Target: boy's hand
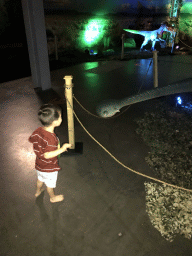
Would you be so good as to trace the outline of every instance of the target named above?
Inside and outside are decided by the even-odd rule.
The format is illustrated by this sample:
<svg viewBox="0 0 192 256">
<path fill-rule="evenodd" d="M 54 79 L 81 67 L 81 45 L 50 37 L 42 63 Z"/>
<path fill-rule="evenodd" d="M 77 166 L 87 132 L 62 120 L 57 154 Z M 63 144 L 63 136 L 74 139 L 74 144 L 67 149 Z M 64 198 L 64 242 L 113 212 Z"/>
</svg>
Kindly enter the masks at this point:
<svg viewBox="0 0 192 256">
<path fill-rule="evenodd" d="M 66 143 L 62 145 L 64 146 L 60 147 L 65 151 L 68 149 L 66 148 L 71 148 L 73 146 L 70 144 Z"/>
</svg>

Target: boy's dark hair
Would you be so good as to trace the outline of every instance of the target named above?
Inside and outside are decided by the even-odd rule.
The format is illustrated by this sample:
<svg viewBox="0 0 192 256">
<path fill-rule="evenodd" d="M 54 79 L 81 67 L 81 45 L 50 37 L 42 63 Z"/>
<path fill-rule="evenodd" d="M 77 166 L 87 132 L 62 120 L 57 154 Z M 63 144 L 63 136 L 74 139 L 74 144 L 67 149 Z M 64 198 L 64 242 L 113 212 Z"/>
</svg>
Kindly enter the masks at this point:
<svg viewBox="0 0 192 256">
<path fill-rule="evenodd" d="M 38 118 L 42 124 L 46 127 L 50 126 L 51 125 L 53 121 L 58 120 L 59 116 L 59 113 L 62 113 L 62 109 L 58 105 L 50 104 L 45 104 L 41 106 L 38 112 Z"/>
</svg>

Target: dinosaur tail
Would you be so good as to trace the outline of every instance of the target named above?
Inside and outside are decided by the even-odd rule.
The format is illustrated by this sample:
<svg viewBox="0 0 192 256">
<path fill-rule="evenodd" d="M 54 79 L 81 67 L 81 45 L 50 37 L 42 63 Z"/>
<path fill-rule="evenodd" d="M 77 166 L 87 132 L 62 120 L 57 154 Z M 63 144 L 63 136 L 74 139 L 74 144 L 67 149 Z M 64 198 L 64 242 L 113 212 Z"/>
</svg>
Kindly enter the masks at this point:
<svg viewBox="0 0 192 256">
<path fill-rule="evenodd" d="M 124 29 L 124 31 L 135 34 L 139 34 L 144 36 L 144 33 L 141 31 L 136 30 Z"/>
</svg>

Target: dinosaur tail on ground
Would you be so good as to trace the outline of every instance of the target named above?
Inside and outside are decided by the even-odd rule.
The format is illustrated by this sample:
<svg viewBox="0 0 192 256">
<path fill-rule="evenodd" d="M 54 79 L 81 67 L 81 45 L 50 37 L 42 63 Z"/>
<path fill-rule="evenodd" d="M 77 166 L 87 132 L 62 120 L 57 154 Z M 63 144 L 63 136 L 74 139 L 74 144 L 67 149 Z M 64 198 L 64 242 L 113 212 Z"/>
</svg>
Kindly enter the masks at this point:
<svg viewBox="0 0 192 256">
<path fill-rule="evenodd" d="M 97 114 L 102 117 L 107 118 L 107 117 L 111 117 L 117 113 L 118 112 L 120 112 L 120 109 L 126 106 L 127 106 L 140 102 L 156 98 L 173 94 L 188 92 L 192 92 L 192 78 L 189 78 L 184 80 L 177 83 L 160 88 L 152 89 L 148 91 L 119 100 L 107 100 L 103 102 L 101 102 L 97 108 Z"/>
<path fill-rule="evenodd" d="M 152 89 L 148 91 L 129 97 L 126 98 L 121 100 L 121 102 L 119 105 L 121 108 L 129 105 L 144 101 L 160 97 L 174 94 L 188 92 L 192 92 L 192 78 L 187 78 L 189 79 L 186 79 L 177 83 L 160 88 Z"/>
</svg>

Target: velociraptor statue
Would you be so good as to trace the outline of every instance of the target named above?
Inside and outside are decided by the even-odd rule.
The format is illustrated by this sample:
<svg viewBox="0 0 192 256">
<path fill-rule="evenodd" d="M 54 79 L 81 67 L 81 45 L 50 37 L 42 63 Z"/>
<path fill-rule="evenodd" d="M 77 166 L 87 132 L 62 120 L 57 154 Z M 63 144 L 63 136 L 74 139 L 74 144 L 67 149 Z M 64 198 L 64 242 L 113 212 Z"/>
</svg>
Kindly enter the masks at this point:
<svg viewBox="0 0 192 256">
<path fill-rule="evenodd" d="M 165 41 L 159 37 L 161 37 L 163 32 L 165 31 L 169 31 L 170 32 L 168 29 L 168 27 L 164 24 L 162 24 L 159 29 L 151 31 L 141 31 L 137 30 L 123 29 L 127 32 L 133 33 L 134 34 L 138 34 L 144 36 L 144 40 L 141 46 L 140 50 L 143 50 L 143 48 L 151 39 L 152 43 L 152 47 L 151 50 L 154 51 L 155 49 L 155 47 L 156 41 L 160 41 L 158 40 Z"/>
</svg>

